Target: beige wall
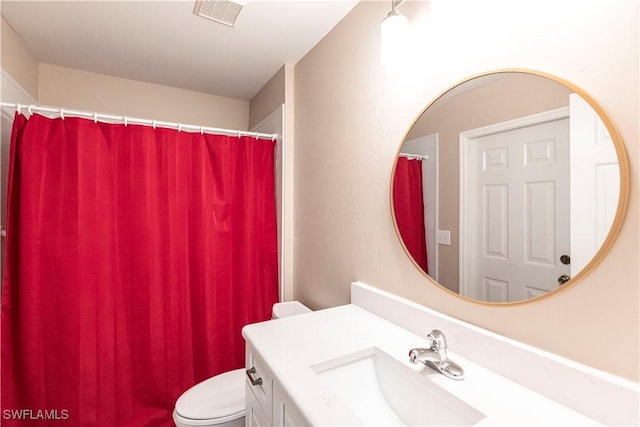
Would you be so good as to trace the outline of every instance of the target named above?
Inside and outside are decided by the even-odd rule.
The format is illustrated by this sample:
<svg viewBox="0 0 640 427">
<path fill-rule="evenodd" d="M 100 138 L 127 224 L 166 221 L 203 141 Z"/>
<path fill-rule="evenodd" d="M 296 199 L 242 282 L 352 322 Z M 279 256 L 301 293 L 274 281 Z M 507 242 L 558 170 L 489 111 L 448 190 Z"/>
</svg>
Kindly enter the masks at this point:
<svg viewBox="0 0 640 427">
<path fill-rule="evenodd" d="M 11 27 L 3 16 L 0 23 L 1 31 L 1 44 L 0 48 L 1 56 L 0 65 L 16 82 L 34 98 L 37 99 L 39 90 L 38 83 L 38 62 Z"/>
<path fill-rule="evenodd" d="M 451 245 L 438 245 L 439 283 L 455 292 L 459 292 L 459 164 L 459 134 L 465 131 L 557 108 L 569 106 L 570 89 L 550 79 L 532 74 L 516 73 L 501 73 L 487 78 L 489 83 L 466 90 L 480 80 L 474 79 L 459 86 L 456 95 L 451 95 L 455 90 L 436 100 L 420 118 L 415 122 L 407 136 L 407 141 L 435 133 L 439 135 L 439 184 L 441 188 L 439 200 L 439 228 L 451 231 Z"/>
<path fill-rule="evenodd" d="M 279 108 L 285 101 L 285 67 L 283 66 L 270 80 L 254 97 L 250 102 L 250 108 L 249 129 L 251 129 L 262 121 Z"/>
<path fill-rule="evenodd" d="M 39 100 L 41 104 L 86 110 L 109 114 L 124 115 L 132 117 L 232 129 L 247 130 L 249 125 L 249 102 L 203 93 L 154 84 L 93 73 L 48 64 L 40 63 L 39 72 Z"/>
<path fill-rule="evenodd" d="M 632 1 L 596 1 L 574 10 L 573 2 L 536 3 L 500 2 L 499 13 L 495 1 L 434 0 L 430 2 L 406 2 L 400 9 L 410 18 L 418 53 L 412 67 L 392 72 L 379 66 L 379 23 L 389 10 L 388 2 L 362 2 L 295 67 L 295 237 L 294 297 L 315 309 L 349 302 L 349 284 L 356 279 L 389 291 L 471 323 L 586 364 L 636 381 L 640 380 L 639 249 L 639 189 L 640 146 L 638 2 Z M 622 229 L 608 256 L 581 282 L 554 297 L 516 306 L 494 307 L 464 301 L 431 284 L 409 261 L 395 233 L 390 210 L 389 192 L 391 169 L 399 146 L 412 122 L 437 95 L 466 77 L 487 71 L 511 67 L 537 69 L 560 77 L 583 89 L 609 114 L 625 141 L 631 164 L 631 191 L 629 207 Z"/>
</svg>

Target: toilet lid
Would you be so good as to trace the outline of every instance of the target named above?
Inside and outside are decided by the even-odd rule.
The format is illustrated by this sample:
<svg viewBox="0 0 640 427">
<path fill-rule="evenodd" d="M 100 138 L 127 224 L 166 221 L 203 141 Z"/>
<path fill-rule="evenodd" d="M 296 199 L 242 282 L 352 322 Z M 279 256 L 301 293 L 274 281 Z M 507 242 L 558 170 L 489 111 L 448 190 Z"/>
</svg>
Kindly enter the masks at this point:
<svg viewBox="0 0 640 427">
<path fill-rule="evenodd" d="M 244 369 L 238 369 L 217 375 L 195 385 L 182 394 L 176 403 L 175 410 L 181 417 L 192 419 L 218 419 L 222 418 L 230 420 L 244 416 L 245 404 L 245 388 Z"/>
</svg>

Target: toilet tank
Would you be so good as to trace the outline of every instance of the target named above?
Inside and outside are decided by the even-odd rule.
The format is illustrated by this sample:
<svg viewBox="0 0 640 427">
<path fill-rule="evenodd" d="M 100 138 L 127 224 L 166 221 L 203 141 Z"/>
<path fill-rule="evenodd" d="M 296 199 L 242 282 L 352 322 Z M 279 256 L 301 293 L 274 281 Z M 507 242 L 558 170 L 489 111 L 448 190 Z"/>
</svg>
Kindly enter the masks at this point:
<svg viewBox="0 0 640 427">
<path fill-rule="evenodd" d="M 277 319 L 307 313 L 312 311 L 307 307 L 298 301 L 289 301 L 287 302 L 280 302 L 273 305 L 272 312 L 272 319 Z"/>
</svg>

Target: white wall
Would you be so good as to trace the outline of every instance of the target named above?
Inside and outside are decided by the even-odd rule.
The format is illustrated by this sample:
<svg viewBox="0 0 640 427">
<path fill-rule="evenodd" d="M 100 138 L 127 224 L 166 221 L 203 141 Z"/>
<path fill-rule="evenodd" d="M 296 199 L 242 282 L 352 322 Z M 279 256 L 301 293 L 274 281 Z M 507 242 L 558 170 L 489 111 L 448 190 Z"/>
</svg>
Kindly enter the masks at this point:
<svg viewBox="0 0 640 427">
<path fill-rule="evenodd" d="M 521 341 L 632 380 L 640 380 L 640 352 L 639 189 L 640 145 L 638 1 L 606 0 L 577 2 L 565 1 L 544 2 L 434 0 L 430 2 L 409 1 L 400 8 L 411 20 L 416 62 L 412 67 L 391 73 L 379 66 L 379 24 L 389 10 L 389 2 L 362 2 L 295 67 L 295 298 L 316 309 L 349 302 L 349 284 L 357 280 L 379 287 L 458 318 Z M 607 257 L 583 281 L 552 298 L 528 304 L 498 308 L 461 300 L 429 282 L 409 261 L 394 231 L 390 207 L 390 179 L 394 157 L 409 127 L 427 104 L 458 81 L 482 72 L 514 67 L 538 70 L 558 76 L 583 89 L 608 113 L 620 132 L 628 150 L 631 167 L 631 198 L 621 233 Z"/>
</svg>

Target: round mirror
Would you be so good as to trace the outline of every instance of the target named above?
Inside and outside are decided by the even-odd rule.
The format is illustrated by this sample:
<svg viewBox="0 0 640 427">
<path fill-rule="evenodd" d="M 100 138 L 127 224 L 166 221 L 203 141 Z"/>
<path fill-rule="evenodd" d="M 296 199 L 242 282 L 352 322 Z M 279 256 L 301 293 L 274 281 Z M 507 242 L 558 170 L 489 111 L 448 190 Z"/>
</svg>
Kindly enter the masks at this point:
<svg viewBox="0 0 640 427">
<path fill-rule="evenodd" d="M 433 280 L 451 292 L 472 300 L 493 303 L 521 302 L 551 294 L 575 284 L 601 260 L 620 228 L 628 197 L 628 164 L 623 144 L 612 123 L 589 96 L 569 83 L 549 75 L 532 71 L 512 70 L 489 73 L 468 79 L 439 96 L 414 122 L 398 152 L 392 174 L 391 203 L 396 229 L 406 251 L 418 267 Z"/>
</svg>

